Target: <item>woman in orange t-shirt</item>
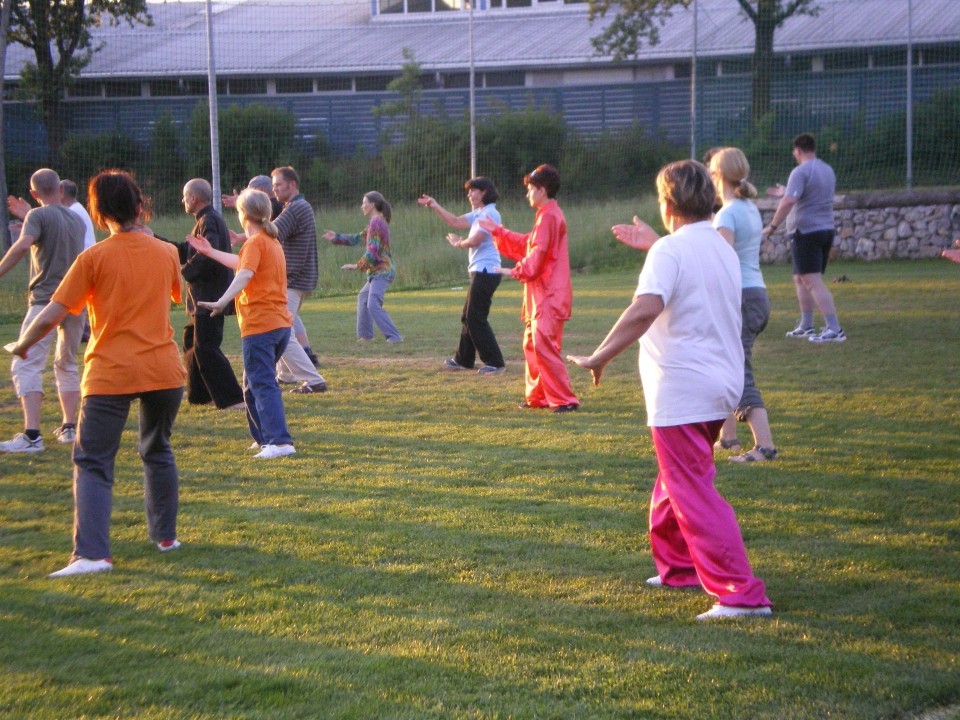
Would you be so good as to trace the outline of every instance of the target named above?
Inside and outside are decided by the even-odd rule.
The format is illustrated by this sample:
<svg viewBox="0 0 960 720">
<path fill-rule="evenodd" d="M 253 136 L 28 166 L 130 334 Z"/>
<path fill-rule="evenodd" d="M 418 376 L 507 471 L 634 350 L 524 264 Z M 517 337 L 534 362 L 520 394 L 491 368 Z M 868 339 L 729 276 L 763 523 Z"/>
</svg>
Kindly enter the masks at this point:
<svg viewBox="0 0 960 720">
<path fill-rule="evenodd" d="M 212 315 L 220 314 L 235 297 L 237 315 L 240 329 L 244 369 L 243 383 L 249 429 L 259 452 L 255 457 L 269 459 L 293 454 L 295 450 L 286 422 L 282 394 L 276 380 L 275 367 L 289 341 L 292 318 L 287 308 L 286 283 L 286 266 L 282 247 L 277 238 L 277 228 L 270 219 L 272 210 L 269 197 L 261 191 L 247 188 L 236 200 L 240 221 L 248 238 L 237 255 L 214 249 L 205 238 L 190 236 L 186 239 L 197 251 L 235 270 L 235 279 L 217 302 L 198 302 L 198 306 L 208 308 Z"/>
<path fill-rule="evenodd" d="M 128 174 L 111 169 L 92 177 L 88 189 L 90 214 L 96 225 L 111 232 L 109 237 L 79 255 L 44 309 L 10 351 L 24 358 L 29 348 L 55 327 L 68 312 L 78 316 L 87 307 L 91 328 L 81 388 L 82 399 L 76 440 L 73 449 L 75 510 L 73 554 L 69 565 L 49 577 L 59 577 L 109 571 L 112 567 L 109 532 L 115 459 L 131 404 L 140 399 L 138 449 L 143 461 L 146 515 L 149 535 L 162 553 L 179 547 L 176 530 L 178 506 L 178 472 L 170 442 L 172 428 L 182 399 L 185 373 L 170 321 L 170 300 L 181 302 L 180 266 L 176 248 L 142 231 L 143 199 L 139 188 Z"/>
</svg>

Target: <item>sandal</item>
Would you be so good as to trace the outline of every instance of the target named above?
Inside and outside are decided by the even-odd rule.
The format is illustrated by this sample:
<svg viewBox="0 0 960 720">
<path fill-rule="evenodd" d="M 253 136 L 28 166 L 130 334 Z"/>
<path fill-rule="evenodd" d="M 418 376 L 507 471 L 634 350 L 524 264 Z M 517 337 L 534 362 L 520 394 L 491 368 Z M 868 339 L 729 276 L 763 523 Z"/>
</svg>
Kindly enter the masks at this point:
<svg viewBox="0 0 960 720">
<path fill-rule="evenodd" d="M 737 437 L 727 440 L 722 438 L 718 439 L 714 445 L 714 451 L 731 450 L 735 452 L 739 452 L 743 449 L 741 443 Z"/>
<path fill-rule="evenodd" d="M 778 458 L 778 452 L 776 448 L 769 449 L 762 446 L 755 446 L 752 450 L 742 454 L 728 458 L 731 462 L 744 463 L 772 461 Z"/>
</svg>

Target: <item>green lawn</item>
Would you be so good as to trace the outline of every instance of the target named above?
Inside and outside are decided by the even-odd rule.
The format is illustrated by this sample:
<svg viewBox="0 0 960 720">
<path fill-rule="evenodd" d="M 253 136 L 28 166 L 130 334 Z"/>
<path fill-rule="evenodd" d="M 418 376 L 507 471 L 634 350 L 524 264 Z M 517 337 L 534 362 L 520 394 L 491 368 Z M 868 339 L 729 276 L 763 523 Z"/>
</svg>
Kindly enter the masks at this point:
<svg viewBox="0 0 960 720">
<path fill-rule="evenodd" d="M 355 343 L 353 295 L 332 295 L 309 300 L 304 317 L 331 389 L 324 396 L 289 396 L 286 407 L 298 454 L 288 459 L 256 462 L 241 414 L 184 406 L 174 432 L 181 477 L 180 551 L 161 556 L 146 538 L 132 421 L 118 460 L 112 535 L 115 570 L 107 575 L 55 581 L 44 578 L 68 559 L 72 510 L 70 452 L 51 439 L 57 418 L 53 401 L 44 406 L 47 452 L 31 457 L 0 455 L 0 717 L 23 718 L 718 718 L 871 718 L 960 717 L 960 530 L 959 267 L 943 261 L 836 264 L 827 274 L 851 279 L 831 286 L 849 342 L 826 348 L 782 336 L 797 320 L 788 267 L 765 268 L 775 314 L 756 348 L 755 363 L 782 460 L 743 467 L 718 458 L 718 486 L 737 511 L 752 562 L 774 602 L 774 619 L 702 626 L 692 619 L 712 604 L 703 594 L 649 589 L 642 580 L 655 573 L 646 539 L 646 517 L 655 464 L 644 418 L 634 350 L 617 359 L 596 389 L 582 370 L 570 368 L 583 409 L 563 416 L 516 409 L 522 393 L 518 286 L 504 283 L 491 317 L 507 357 L 508 373 L 492 378 L 438 371 L 455 346 L 465 285 L 387 293 L 387 306 L 407 340 L 400 346 Z M 566 329 L 565 350 L 578 354 L 592 350 L 630 299 L 639 267 L 625 272 L 575 276 L 575 316 Z M 2 371 L 0 438 L 20 431 L 18 404 Z M 237 331 L 232 323 L 224 345 L 239 367 Z M 0 327 L 3 343 L 16 336 L 13 318 Z"/>
</svg>

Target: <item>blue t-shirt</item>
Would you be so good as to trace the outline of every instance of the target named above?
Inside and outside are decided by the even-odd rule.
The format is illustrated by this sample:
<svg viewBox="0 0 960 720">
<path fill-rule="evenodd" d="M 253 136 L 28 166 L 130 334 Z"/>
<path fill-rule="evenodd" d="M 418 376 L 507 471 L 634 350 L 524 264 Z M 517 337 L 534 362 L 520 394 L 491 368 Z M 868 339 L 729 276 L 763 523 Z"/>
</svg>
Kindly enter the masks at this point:
<svg viewBox="0 0 960 720">
<path fill-rule="evenodd" d="M 734 239 L 733 247 L 740 261 L 743 288 L 765 287 L 760 267 L 759 260 L 763 224 L 761 216 L 754 203 L 741 199 L 737 199 L 723 205 L 714 218 L 714 228 L 727 228 L 733 233 Z"/>
<path fill-rule="evenodd" d="M 501 225 L 501 216 L 493 203 L 465 214 L 464 217 L 472 223 L 468 236 L 480 233 L 485 237 L 478 246 L 469 249 L 468 262 L 468 272 L 492 272 L 501 267 L 502 261 L 499 253 L 490 234 L 481 229 L 478 222 L 480 218 L 485 217 L 496 223 Z"/>
<path fill-rule="evenodd" d="M 833 203 L 836 185 L 835 173 L 830 166 L 818 158 L 814 158 L 796 167 L 789 176 L 786 194 L 797 199 L 796 210 L 796 218 L 797 230 L 802 233 L 809 233 L 822 230 L 835 230 L 834 211 Z"/>
</svg>

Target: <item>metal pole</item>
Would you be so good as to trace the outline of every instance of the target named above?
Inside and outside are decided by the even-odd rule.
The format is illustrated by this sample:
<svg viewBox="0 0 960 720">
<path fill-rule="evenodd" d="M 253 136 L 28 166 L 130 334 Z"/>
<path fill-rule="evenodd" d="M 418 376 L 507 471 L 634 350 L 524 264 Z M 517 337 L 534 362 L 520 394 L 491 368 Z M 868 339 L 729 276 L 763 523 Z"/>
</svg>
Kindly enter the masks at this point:
<svg viewBox="0 0 960 720">
<path fill-rule="evenodd" d="M 693 13 L 693 40 L 691 66 L 690 107 L 690 155 L 691 159 L 696 159 L 696 136 L 697 114 L 697 103 L 696 99 L 697 87 L 697 73 L 698 41 L 698 0 L 694 0 Z"/>
<path fill-rule="evenodd" d="M 208 94 L 211 158 L 211 182 L 213 194 L 212 203 L 217 212 L 222 212 L 218 125 L 218 115 L 217 92 L 215 62 L 214 54 L 212 5 L 211 0 L 206 0 L 207 67 L 208 85 Z"/>
<path fill-rule="evenodd" d="M 475 73 L 473 39 L 473 24 L 474 0 L 468 0 L 469 13 L 468 18 L 468 37 L 469 73 L 469 112 L 470 134 L 470 178 L 477 177 L 476 136 L 475 97 Z"/>
<path fill-rule="evenodd" d="M 906 186 L 908 190 L 913 188 L 913 164 L 912 160 L 913 148 L 913 39 L 912 35 L 913 15 L 913 0 L 908 0 L 908 31 L 906 77 Z"/>
</svg>

